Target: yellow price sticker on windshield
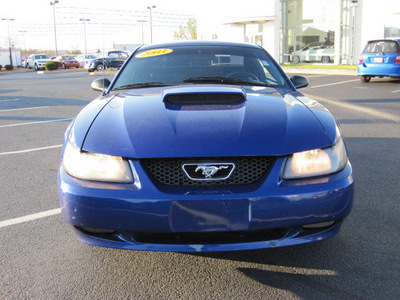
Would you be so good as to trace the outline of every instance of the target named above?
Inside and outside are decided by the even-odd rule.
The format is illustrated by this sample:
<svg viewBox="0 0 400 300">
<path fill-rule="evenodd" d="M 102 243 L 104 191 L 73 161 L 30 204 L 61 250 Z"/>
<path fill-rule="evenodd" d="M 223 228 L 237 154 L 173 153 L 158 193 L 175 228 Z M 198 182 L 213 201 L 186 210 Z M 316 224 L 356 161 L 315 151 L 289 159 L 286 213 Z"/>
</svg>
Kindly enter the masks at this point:
<svg viewBox="0 0 400 300">
<path fill-rule="evenodd" d="M 137 58 L 141 58 L 157 56 L 168 54 L 174 51 L 171 49 L 153 49 L 155 50 L 151 50 L 140 53 L 137 55 L 136 56 Z"/>
</svg>

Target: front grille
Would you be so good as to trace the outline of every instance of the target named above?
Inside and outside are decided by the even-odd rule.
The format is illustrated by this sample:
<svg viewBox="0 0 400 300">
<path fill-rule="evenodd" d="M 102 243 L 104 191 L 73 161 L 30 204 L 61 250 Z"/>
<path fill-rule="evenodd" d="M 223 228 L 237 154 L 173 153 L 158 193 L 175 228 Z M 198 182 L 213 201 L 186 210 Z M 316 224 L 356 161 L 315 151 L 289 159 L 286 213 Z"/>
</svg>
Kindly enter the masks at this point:
<svg viewBox="0 0 400 300">
<path fill-rule="evenodd" d="M 189 158 L 159 159 L 144 159 L 140 161 L 143 167 L 153 180 L 163 185 L 174 186 L 224 185 L 242 185 L 256 183 L 269 171 L 273 164 L 275 159 L 271 157 L 223 157 L 219 158 L 214 158 L 210 159 L 206 158 Z M 188 177 L 181 167 L 186 164 L 208 164 L 210 163 L 233 163 L 235 168 L 231 175 L 226 180 L 193 180 Z"/>
</svg>

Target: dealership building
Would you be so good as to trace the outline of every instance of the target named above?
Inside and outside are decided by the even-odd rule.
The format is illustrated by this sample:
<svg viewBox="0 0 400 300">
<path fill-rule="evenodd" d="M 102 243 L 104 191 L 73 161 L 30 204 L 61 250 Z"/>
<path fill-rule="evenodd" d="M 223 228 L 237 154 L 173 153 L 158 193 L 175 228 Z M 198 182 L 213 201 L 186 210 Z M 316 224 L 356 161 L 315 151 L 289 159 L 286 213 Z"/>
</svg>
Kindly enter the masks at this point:
<svg viewBox="0 0 400 300">
<path fill-rule="evenodd" d="M 357 64 L 359 56 L 368 40 L 400 37 L 400 0 L 382 0 L 378 1 L 368 0 L 275 0 L 255 1 L 247 0 L 243 4 L 234 3 L 241 15 L 232 16 L 228 13 L 223 18 L 216 15 L 199 16 L 198 23 L 198 38 L 204 40 L 222 40 L 244 42 L 261 45 L 280 63 L 300 62 L 299 57 L 303 60 L 339 64 Z"/>
</svg>

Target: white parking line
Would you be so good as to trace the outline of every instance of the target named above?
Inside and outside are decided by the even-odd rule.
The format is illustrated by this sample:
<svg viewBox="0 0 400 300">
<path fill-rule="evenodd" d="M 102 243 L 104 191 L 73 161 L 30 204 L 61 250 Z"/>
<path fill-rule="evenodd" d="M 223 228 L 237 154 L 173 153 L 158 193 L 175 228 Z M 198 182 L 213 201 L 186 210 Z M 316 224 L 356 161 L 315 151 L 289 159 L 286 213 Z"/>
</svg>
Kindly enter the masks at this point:
<svg viewBox="0 0 400 300">
<path fill-rule="evenodd" d="M 44 106 L 40 107 L 32 107 L 28 108 L 12 109 L 4 110 L 0 110 L 0 113 L 3 112 L 20 111 L 25 110 L 42 109 L 44 108 L 48 108 L 51 106 Z"/>
<path fill-rule="evenodd" d="M 383 119 L 389 120 L 395 122 L 400 122 L 400 117 L 397 115 L 395 115 L 383 112 L 377 110 L 364 107 L 347 103 L 343 102 L 336 101 L 314 96 L 310 96 L 310 98 L 314 99 L 321 102 L 324 102 L 344 108 L 371 115 L 372 116 Z"/>
<path fill-rule="evenodd" d="M 60 214 L 62 209 L 58 208 L 56 209 L 50 210 L 37 213 L 24 216 L 3 221 L 0 221 L 0 228 L 3 228 L 9 226 L 23 223 L 43 218 L 59 214 Z"/>
<path fill-rule="evenodd" d="M 11 155 L 16 154 L 27 153 L 37 151 L 47 150 L 56 148 L 60 148 L 63 146 L 61 145 L 56 145 L 52 146 L 49 146 L 45 147 L 37 148 L 22 150 L 17 151 L 5 152 L 0 153 L 0 156 Z"/>
<path fill-rule="evenodd" d="M 322 74 L 318 75 L 306 75 L 306 78 L 314 78 L 321 77 L 325 77 L 328 75 Z"/>
<path fill-rule="evenodd" d="M 19 98 L 15 99 L 6 99 L 0 100 L 0 102 L 4 102 L 19 101 L 23 99 L 17 99 Z"/>
<path fill-rule="evenodd" d="M 394 93 L 400 92 L 400 90 L 396 90 L 394 91 L 391 92 Z"/>
<path fill-rule="evenodd" d="M 353 79 L 355 80 L 350 80 L 338 82 L 326 84 L 314 86 L 310 86 L 311 89 L 323 87 L 329 86 L 338 85 L 351 82 L 359 81 L 359 79 Z"/>
<path fill-rule="evenodd" d="M 30 122 L 22 123 L 10 124 L 4 125 L 0 125 L 0 128 L 10 127 L 21 126 L 27 125 L 40 124 L 46 123 L 57 122 L 69 121 L 74 120 L 71 118 L 68 118 L 64 119 L 57 119 L 44 121 Z"/>
</svg>

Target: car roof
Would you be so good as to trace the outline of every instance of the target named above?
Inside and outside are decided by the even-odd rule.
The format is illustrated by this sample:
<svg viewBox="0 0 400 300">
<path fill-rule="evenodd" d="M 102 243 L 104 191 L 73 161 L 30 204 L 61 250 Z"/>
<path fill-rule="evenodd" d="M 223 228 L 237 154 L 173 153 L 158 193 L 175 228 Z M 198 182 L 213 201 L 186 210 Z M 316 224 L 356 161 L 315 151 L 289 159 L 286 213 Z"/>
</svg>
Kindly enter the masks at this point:
<svg viewBox="0 0 400 300">
<path fill-rule="evenodd" d="M 143 50 L 161 48 L 167 47 L 186 46 L 231 46 L 248 47 L 260 49 L 261 47 L 256 45 L 244 43 L 229 42 L 217 41 L 204 41 L 192 40 L 190 41 L 181 41 L 158 44 L 156 44 L 146 45 L 138 48 L 137 50 Z"/>
<path fill-rule="evenodd" d="M 396 42 L 400 44 L 400 38 L 392 38 L 388 39 L 383 39 L 369 40 L 368 43 L 375 42 L 391 41 L 392 41 Z"/>
</svg>

